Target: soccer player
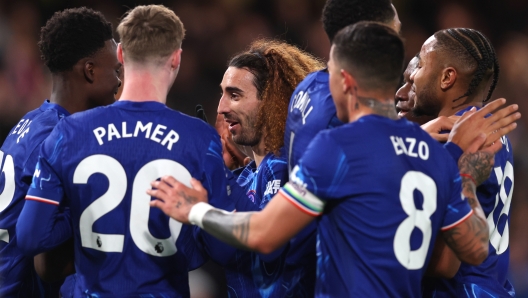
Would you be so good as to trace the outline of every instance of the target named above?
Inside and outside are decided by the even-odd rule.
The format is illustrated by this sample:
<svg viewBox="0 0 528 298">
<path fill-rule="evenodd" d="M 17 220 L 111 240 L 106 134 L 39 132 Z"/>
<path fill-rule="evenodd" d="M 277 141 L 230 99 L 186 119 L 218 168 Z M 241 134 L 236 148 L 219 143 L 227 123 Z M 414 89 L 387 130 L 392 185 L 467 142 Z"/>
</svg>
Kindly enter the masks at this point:
<svg viewBox="0 0 528 298">
<path fill-rule="evenodd" d="M 343 125 L 336 117 L 336 109 L 332 100 L 328 84 L 329 74 L 327 68 L 310 74 L 298 85 L 293 94 L 289 106 L 286 128 L 284 137 L 285 151 L 287 155 L 289 170 L 293 169 L 305 151 L 308 145 L 318 132 L 325 129 Z M 399 33 L 401 26 L 397 12 L 390 0 L 328 0 L 324 6 L 322 18 L 324 29 L 331 43 L 338 31 L 347 26 L 362 21 L 378 21 L 391 27 Z"/>
<path fill-rule="evenodd" d="M 500 148 L 500 142 L 480 152 L 463 154 L 459 163 L 462 179 L 459 170 L 447 151 L 418 126 L 403 119 L 398 119 L 394 106 L 394 96 L 402 71 L 404 52 L 402 41 L 395 31 L 378 23 L 362 22 L 344 29 L 333 38 L 329 61 L 330 87 L 340 121 L 347 123 L 341 127 L 321 132 L 312 142 L 290 176 L 290 181 L 261 212 L 229 214 L 218 210 L 207 204 L 207 192 L 197 180 L 191 180 L 193 189 L 187 187 L 170 176 L 151 183 L 155 189 L 146 191 L 159 199 L 150 203 L 179 221 L 195 224 L 230 244 L 263 252 L 272 251 L 292 237 L 305 226 L 317 219 L 318 229 L 318 272 L 315 297 L 419 297 L 421 280 L 432 249 L 432 243 L 441 228 L 446 241 L 461 260 L 478 265 L 487 255 L 488 228 L 482 210 L 476 199 L 474 180 L 479 181 L 489 174 L 492 153 Z M 485 136 L 481 134 L 469 148 L 473 152 L 484 142 Z"/>
<path fill-rule="evenodd" d="M 237 182 L 243 189 L 247 203 L 255 204 L 260 211 L 289 179 L 286 158 L 279 153 L 283 146 L 283 138 L 289 100 L 296 86 L 309 73 L 325 67 L 320 61 L 295 47 L 283 42 L 268 40 L 257 40 L 250 45 L 249 49 L 232 58 L 220 85 L 222 92 L 217 112 L 223 116 L 232 135 L 232 140 L 238 145 L 251 147 L 254 160 L 244 167 L 234 171 Z M 287 253 L 277 252 L 269 256 L 264 256 L 243 250 L 237 250 L 236 255 L 224 265 L 229 293 L 230 297 L 313 297 L 313 285 L 315 274 L 315 262 L 307 267 L 303 262 L 303 255 L 298 255 L 294 243 Z M 254 209 L 237 206 L 237 211 L 253 211 Z M 311 273 L 312 279 L 304 278 Z M 209 250 L 218 250 L 215 246 Z"/>
<path fill-rule="evenodd" d="M 418 116 L 422 115 L 435 117 L 442 116 L 459 115 L 475 107 L 479 108 L 490 99 L 499 78 L 499 67 L 493 46 L 483 34 L 476 30 L 464 28 L 439 30 L 425 42 L 419 54 L 418 68 L 411 77 L 416 93 L 416 101 L 412 113 Z M 463 262 L 453 279 L 429 279 L 424 281 L 425 297 L 514 297 L 514 290 L 507 278 L 509 259 L 509 239 L 508 235 L 509 215 L 513 189 L 513 153 L 509 139 L 505 136 L 500 139 L 504 147 L 496 154 L 491 176 L 477 188 L 477 196 L 483 208 L 490 230 L 489 255 L 481 265 L 475 266 Z M 511 116 L 520 117 L 520 113 L 516 113 Z"/>
<path fill-rule="evenodd" d="M 137 6 L 123 18 L 117 29 L 121 42 L 117 49 L 117 56 L 125 69 L 125 84 L 120 100 L 107 107 L 97 108 L 66 118 L 58 124 L 43 144 L 31 186 L 17 226 L 20 248 L 29 254 L 34 254 L 47 247 L 55 246 L 62 234 L 72 233 L 74 237 L 76 280 L 74 297 L 129 296 L 189 297 L 188 272 L 204 262 L 193 236 L 194 231 L 149 207 L 150 197 L 144 193 L 150 181 L 169 173 L 188 183 L 192 176 L 199 177 L 210 192 L 218 195 L 222 202 L 228 201 L 225 177 L 230 172 L 224 170 L 220 140 L 214 129 L 201 120 L 184 115 L 165 106 L 167 94 L 178 73 L 181 59 L 181 46 L 184 35 L 183 25 L 175 13 L 163 5 Z M 69 206 L 71 217 L 64 220 L 60 215 L 60 205 Z"/>
<path fill-rule="evenodd" d="M 40 292 L 47 287 L 38 286 L 40 282 L 33 269 L 33 257 L 25 256 L 18 247 L 20 240 L 17 236 L 16 224 L 25 202 L 24 198 L 29 188 L 42 143 L 61 119 L 71 114 L 97 106 L 112 103 L 120 83 L 118 76 L 120 65 L 116 55 L 116 44 L 112 37 L 112 26 L 101 13 L 83 7 L 70 9 L 55 13 L 41 30 L 40 40 L 38 44 L 44 62 L 52 74 L 52 95 L 40 107 L 26 114 L 11 131 L 0 149 L 0 186 L 3 190 L 0 195 L 0 297 L 41 297 L 41 295 L 58 296 L 56 288 L 46 293 Z M 65 240 L 72 236 L 64 234 Z M 31 231 L 30 238 L 35 234 Z"/>
</svg>

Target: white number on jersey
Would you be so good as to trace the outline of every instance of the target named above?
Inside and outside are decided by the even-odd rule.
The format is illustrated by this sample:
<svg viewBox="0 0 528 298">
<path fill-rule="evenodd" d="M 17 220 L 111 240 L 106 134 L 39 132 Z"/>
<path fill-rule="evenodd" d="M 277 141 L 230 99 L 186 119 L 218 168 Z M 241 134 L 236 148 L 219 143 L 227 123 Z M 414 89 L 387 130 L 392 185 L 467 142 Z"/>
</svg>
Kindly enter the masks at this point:
<svg viewBox="0 0 528 298">
<path fill-rule="evenodd" d="M 395 255 L 397 259 L 403 266 L 409 270 L 421 269 L 424 265 L 431 240 L 432 234 L 432 226 L 430 217 L 435 211 L 437 207 L 437 188 L 433 179 L 423 173 L 415 171 L 409 171 L 402 177 L 400 192 L 400 200 L 403 209 L 408 216 L 399 226 L 396 232 L 393 244 Z M 420 246 L 417 250 L 411 250 L 411 245 L 410 241 L 412 232 L 416 228 L 420 229 L 423 234 L 422 242 Z M 423 197 L 423 210 L 416 209 L 414 201 L 414 190 L 421 192 Z"/>
<path fill-rule="evenodd" d="M 493 168 L 500 186 L 500 190 L 496 197 L 494 208 L 492 212 L 488 216 L 487 220 L 489 228 L 489 236 L 491 245 L 495 248 L 497 255 L 504 253 L 507 249 L 509 245 L 509 225 L 507 220 L 504 229 L 501 234 L 498 228 L 498 224 L 500 219 L 503 215 L 507 218 L 509 214 L 513 191 L 514 177 L 513 165 L 508 161 L 507 162 L 504 171 L 499 167 Z M 495 223 L 493 218 L 498 205 L 499 199 L 503 202 L 503 207 Z M 506 190 L 505 182 L 507 178 L 511 181 L 511 186 L 509 190 Z"/>
<path fill-rule="evenodd" d="M 77 184 L 87 184 L 90 176 L 96 173 L 100 173 L 106 176 L 109 182 L 109 187 L 105 194 L 93 201 L 81 214 L 79 226 L 82 246 L 105 252 L 123 252 L 124 235 L 95 233 L 92 229 L 94 222 L 117 207 L 124 199 L 127 188 L 127 178 L 123 166 L 115 159 L 106 155 L 93 155 L 84 159 L 77 167 L 72 181 Z M 164 175 L 171 175 L 188 186 L 190 186 L 191 175 L 187 169 L 177 162 L 166 159 L 158 159 L 148 163 L 139 170 L 134 179 L 132 189 L 130 222 L 129 227 L 132 239 L 136 246 L 142 251 L 148 254 L 161 257 L 174 255 L 177 251 L 176 241 L 182 228 L 182 224 L 172 219 L 169 220 L 170 238 L 160 239 L 153 237 L 148 228 L 148 223 L 150 211 L 150 197 L 145 192 L 150 186 L 150 182 Z"/>
<path fill-rule="evenodd" d="M 11 155 L 6 155 L 3 162 L 4 152 L 0 151 L 0 164 L 1 172 L 4 176 L 5 180 L 5 184 L 2 192 L 0 195 L 0 213 L 4 211 L 8 207 L 12 201 L 15 193 L 15 186 L 16 188 L 15 179 L 15 170 L 14 163 L 13 159 Z M 0 228 L 0 241 L 3 241 L 9 243 L 9 234 L 7 229 Z"/>
</svg>

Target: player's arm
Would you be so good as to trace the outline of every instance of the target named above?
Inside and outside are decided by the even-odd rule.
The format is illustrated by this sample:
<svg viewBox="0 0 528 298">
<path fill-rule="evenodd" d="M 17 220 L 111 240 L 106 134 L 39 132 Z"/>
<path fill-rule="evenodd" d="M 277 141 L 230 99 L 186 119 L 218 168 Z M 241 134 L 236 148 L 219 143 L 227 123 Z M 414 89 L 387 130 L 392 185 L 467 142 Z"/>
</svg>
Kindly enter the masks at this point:
<svg viewBox="0 0 528 298">
<path fill-rule="evenodd" d="M 61 280 L 70 275 L 75 273 L 74 260 L 74 251 L 73 238 L 72 238 L 50 251 L 39 254 L 34 257 L 34 264 L 35 270 L 42 280 L 46 282 L 56 282 Z"/>
<path fill-rule="evenodd" d="M 487 137 L 482 147 L 489 147 L 503 136 L 515 129 L 517 125 L 515 121 L 520 119 L 521 115 L 518 111 L 518 106 L 514 104 L 498 110 L 497 109 L 506 103 L 506 100 L 501 98 L 490 103 L 478 111 L 473 110 L 467 112 L 457 120 L 448 136 L 447 142 L 455 142 L 465 153 L 478 135 L 483 134 Z M 494 113 L 490 116 L 488 115 Z"/>
<path fill-rule="evenodd" d="M 453 251 L 449 247 L 445 242 L 443 237 L 440 235 L 436 238 L 435 243 L 429 264 L 426 271 L 425 275 L 432 277 L 446 278 L 447 279 L 453 278 L 459 269 L 461 262 Z"/>
<path fill-rule="evenodd" d="M 50 135 L 44 142 L 40 149 L 38 162 L 35 168 L 32 182 L 27 194 L 26 199 L 17 223 L 16 229 L 19 247 L 24 254 L 31 256 L 50 250 L 70 239 L 73 233 L 69 212 L 63 212 L 61 204 L 62 203 L 64 194 L 61 181 L 53 168 L 60 163 L 60 152 L 62 151 L 61 140 L 63 140 L 60 130 L 56 129 L 62 124 L 58 124 Z M 57 162 L 54 166 L 50 161 Z"/>
<path fill-rule="evenodd" d="M 481 147 L 486 140 L 486 136 L 482 134 L 477 137 L 469 148 L 467 153 L 463 154 L 458 161 L 458 165 L 462 182 L 462 194 L 467 200 L 472 209 L 472 213 L 468 218 L 457 224 L 443 230 L 443 236 L 446 243 L 455 253 L 461 261 L 474 265 L 477 265 L 484 261 L 488 254 L 489 231 L 485 215 L 478 200 L 476 193 L 476 187 L 488 178 L 494 164 L 494 154 L 501 149 L 501 142 L 496 142 L 489 147 L 478 151 L 475 150 Z"/>
<path fill-rule="evenodd" d="M 191 182 L 193 188 L 189 188 L 171 177 L 164 177 L 159 181 L 154 181 L 152 185 L 154 189 L 147 191 L 150 195 L 159 199 L 151 201 L 151 206 L 159 208 L 168 215 L 181 222 L 187 224 L 191 223 L 197 225 L 215 237 L 237 248 L 252 250 L 267 254 L 272 252 L 283 245 L 303 228 L 313 221 L 318 213 L 310 214 L 303 211 L 289 200 L 282 189 L 261 212 L 253 212 L 229 213 L 215 208 L 207 204 L 207 192 L 202 186 L 200 182 L 194 179 Z M 322 209 L 322 203 L 318 203 Z"/>
</svg>

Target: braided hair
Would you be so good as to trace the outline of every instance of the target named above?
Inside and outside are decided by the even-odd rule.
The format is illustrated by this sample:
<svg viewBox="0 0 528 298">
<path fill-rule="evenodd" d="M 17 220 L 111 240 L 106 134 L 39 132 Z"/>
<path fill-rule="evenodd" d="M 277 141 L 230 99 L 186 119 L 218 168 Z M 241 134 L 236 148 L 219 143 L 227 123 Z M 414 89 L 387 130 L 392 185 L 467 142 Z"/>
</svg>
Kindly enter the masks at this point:
<svg viewBox="0 0 528 298">
<path fill-rule="evenodd" d="M 497 84 L 499 75 L 499 66 L 495 51 L 490 41 L 480 32 L 476 30 L 467 28 L 455 28 L 438 31 L 434 35 L 437 40 L 437 47 L 449 53 L 450 57 L 454 57 L 464 64 L 474 70 L 468 89 L 463 95 L 453 100 L 454 103 L 462 98 L 471 96 L 482 82 L 487 83 L 492 75 L 493 79 L 486 97 L 482 102 L 487 102 L 490 98 Z M 460 105 L 467 104 L 465 102 Z"/>
</svg>

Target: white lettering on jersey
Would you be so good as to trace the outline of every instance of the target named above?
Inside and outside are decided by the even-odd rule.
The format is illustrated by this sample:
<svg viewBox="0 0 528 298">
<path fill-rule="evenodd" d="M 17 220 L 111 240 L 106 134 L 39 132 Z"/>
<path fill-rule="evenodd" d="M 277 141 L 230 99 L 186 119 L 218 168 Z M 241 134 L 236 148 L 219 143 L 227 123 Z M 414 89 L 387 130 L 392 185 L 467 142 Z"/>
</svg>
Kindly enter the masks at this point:
<svg viewBox="0 0 528 298">
<path fill-rule="evenodd" d="M 31 124 L 32 120 L 26 119 L 21 119 L 15 128 L 14 128 L 12 133 L 10 134 L 16 134 L 20 136 L 17 138 L 17 142 L 18 144 L 23 137 L 30 131 L 30 129 L 29 125 Z"/>
<path fill-rule="evenodd" d="M 280 188 L 280 180 L 274 180 L 272 181 L 268 181 L 264 195 L 272 194 L 276 194 Z"/>
<path fill-rule="evenodd" d="M 429 156 L 429 149 L 427 143 L 423 141 L 418 142 L 418 148 L 416 148 L 416 143 L 418 141 L 414 138 L 405 138 L 405 143 L 402 137 L 394 136 L 390 136 L 390 139 L 394 148 L 396 155 L 404 154 L 411 157 L 419 157 L 423 160 L 427 160 Z"/>
<path fill-rule="evenodd" d="M 301 91 L 294 98 L 294 102 L 290 111 L 291 112 L 295 109 L 299 109 L 301 113 L 303 125 L 305 124 L 307 118 L 313 109 L 313 106 L 308 106 L 311 101 L 311 100 L 307 92 Z"/>
<path fill-rule="evenodd" d="M 144 125 L 141 121 L 137 121 L 133 134 L 127 131 L 127 122 L 122 122 L 120 126 L 113 123 L 109 123 L 107 128 L 103 127 L 98 127 L 93 130 L 94 135 L 99 145 L 103 145 L 105 140 L 102 138 L 107 135 L 106 141 L 110 142 L 112 140 L 121 138 L 142 137 L 149 139 L 162 145 L 167 147 L 168 150 L 172 150 L 172 145 L 179 140 L 179 135 L 174 130 L 166 131 L 167 127 L 158 123 L 151 134 L 153 123 L 151 122 Z M 117 128 L 120 127 L 121 131 Z"/>
<path fill-rule="evenodd" d="M 502 144 L 504 145 L 508 153 L 509 152 L 510 152 L 508 143 L 506 137 L 507 136 L 502 136 L 500 139 Z"/>
<path fill-rule="evenodd" d="M 40 169 L 35 169 L 34 176 L 34 177 L 39 178 L 41 172 Z"/>
</svg>

